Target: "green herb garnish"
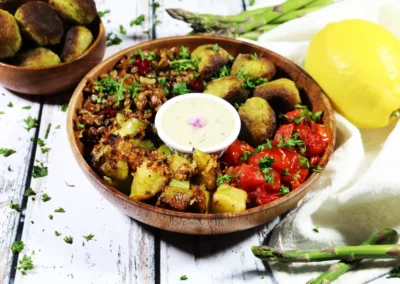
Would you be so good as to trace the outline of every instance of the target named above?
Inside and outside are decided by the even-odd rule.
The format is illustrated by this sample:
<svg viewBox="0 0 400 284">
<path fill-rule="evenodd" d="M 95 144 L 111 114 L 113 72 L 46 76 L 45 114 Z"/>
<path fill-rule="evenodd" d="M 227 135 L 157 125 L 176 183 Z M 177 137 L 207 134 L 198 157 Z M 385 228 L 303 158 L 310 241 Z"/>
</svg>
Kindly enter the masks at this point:
<svg viewBox="0 0 400 284">
<path fill-rule="evenodd" d="M 308 158 L 304 157 L 300 157 L 299 160 L 299 165 L 304 167 L 305 168 L 309 168 L 310 166 L 310 164 Z"/>
<path fill-rule="evenodd" d="M 251 55 L 250 56 L 252 60 L 257 60 L 258 58 L 257 54 L 255 53 Z"/>
<path fill-rule="evenodd" d="M 312 229 L 314 232 L 319 233 L 319 227 L 318 226 Z"/>
<path fill-rule="evenodd" d="M 50 220 L 53 220 L 53 215 L 51 214 L 49 214 L 48 217 Z"/>
<path fill-rule="evenodd" d="M 145 21 L 145 17 L 144 14 L 139 15 L 136 19 L 135 19 L 130 22 L 130 25 L 131 27 L 136 25 L 140 25 Z"/>
<path fill-rule="evenodd" d="M 49 123 L 46 130 L 45 135 L 45 137 L 43 138 L 48 139 L 48 136 L 50 132 L 52 124 L 50 123 Z"/>
<path fill-rule="evenodd" d="M 188 277 L 185 275 L 184 275 L 180 277 L 180 280 L 183 281 L 188 280 Z"/>
<path fill-rule="evenodd" d="M 63 235 L 57 231 L 55 231 L 55 236 L 57 237 Z"/>
<path fill-rule="evenodd" d="M 85 129 L 85 125 L 80 123 L 78 123 L 76 124 L 77 128 L 81 129 Z"/>
<path fill-rule="evenodd" d="M 30 110 L 31 108 L 31 106 L 25 106 L 21 108 L 25 110 Z"/>
<path fill-rule="evenodd" d="M 66 236 L 65 238 L 64 236 L 64 241 L 69 244 L 72 244 L 73 242 L 73 238 L 70 236 Z"/>
<path fill-rule="evenodd" d="M 164 77 L 159 77 L 158 76 L 157 81 L 160 85 L 165 85 L 166 83 L 166 78 Z"/>
<path fill-rule="evenodd" d="M 69 187 L 74 187 L 76 186 L 72 184 L 68 184 L 66 181 L 65 184 Z"/>
<path fill-rule="evenodd" d="M 6 148 L 0 148 L 0 155 L 3 155 L 4 157 L 8 157 L 15 153 L 16 153 L 16 151 L 12 149 Z"/>
<path fill-rule="evenodd" d="M 264 157 L 259 160 L 258 165 L 261 170 L 267 168 L 271 168 L 273 164 L 275 161 L 275 159 L 270 157 Z"/>
<path fill-rule="evenodd" d="M 24 248 L 24 242 L 22 241 L 16 241 L 18 242 L 13 242 L 11 249 L 13 253 L 17 253 L 21 252 Z"/>
<path fill-rule="evenodd" d="M 127 91 L 131 95 L 133 99 L 135 99 L 139 90 L 141 86 L 141 84 L 139 83 L 135 83 L 135 84 L 129 87 Z"/>
<path fill-rule="evenodd" d="M 56 214 L 57 213 L 65 213 L 65 210 L 64 209 L 60 207 L 61 208 L 55 209 Z"/>
<path fill-rule="evenodd" d="M 317 166 L 311 166 L 310 168 L 311 172 L 320 173 L 321 173 L 323 169 L 321 167 Z"/>
<path fill-rule="evenodd" d="M 119 29 L 120 34 L 125 35 L 127 34 L 127 32 L 123 25 L 121 25 L 120 24 Z"/>
<path fill-rule="evenodd" d="M 34 265 L 31 256 L 24 255 L 22 259 L 19 262 L 19 266 L 15 268 L 18 270 L 20 270 L 23 275 L 26 275 L 26 271 L 34 269 L 35 266 Z M 33 252 L 32 255 L 34 254 Z"/>
<path fill-rule="evenodd" d="M 42 163 L 40 166 L 36 165 L 33 166 L 33 170 L 32 174 L 33 178 L 39 178 L 47 176 L 48 172 L 48 167 L 44 167 Z"/>
<path fill-rule="evenodd" d="M 21 212 L 21 208 L 19 204 L 15 203 L 11 200 L 9 206 L 10 208 L 19 212 L 20 210 Z"/>
<path fill-rule="evenodd" d="M 12 102 L 10 102 L 6 105 L 11 108 L 13 107 L 13 106 Z"/>
<path fill-rule="evenodd" d="M 38 126 L 37 121 L 37 119 L 35 118 L 33 118 L 30 116 L 22 121 L 26 122 L 25 123 L 27 127 L 24 128 L 28 130 L 28 131 L 32 129 L 32 128 L 36 128 Z"/>
<path fill-rule="evenodd" d="M 243 157 L 239 157 L 241 158 L 238 160 L 246 162 L 249 158 L 251 155 L 251 153 L 246 151 L 243 153 Z"/>
<path fill-rule="evenodd" d="M 103 11 L 98 11 L 98 13 L 99 17 L 103 17 L 111 12 L 108 8 L 107 10 Z"/>
<path fill-rule="evenodd" d="M 185 47 L 184 46 L 180 46 L 180 50 L 179 55 L 181 59 L 188 59 L 190 58 L 190 54 L 189 50 Z"/>
<path fill-rule="evenodd" d="M 24 196 L 28 197 L 31 196 L 35 196 L 36 194 L 36 192 L 31 188 L 29 188 L 25 191 Z"/>
<path fill-rule="evenodd" d="M 47 201 L 51 200 L 51 196 L 50 198 L 47 193 L 43 193 L 42 196 L 42 198 L 41 198 L 43 202 L 47 202 Z"/>
<path fill-rule="evenodd" d="M 228 183 L 231 182 L 232 179 L 236 177 L 235 176 L 233 173 L 229 173 L 231 174 L 219 175 L 216 182 L 217 184 L 217 186 L 219 186 L 224 183 Z"/>
<path fill-rule="evenodd" d="M 400 278 L 400 267 L 395 267 L 397 268 L 393 268 L 389 273 L 389 276 L 386 278 Z"/>
<path fill-rule="evenodd" d="M 86 236 L 82 236 L 87 240 L 85 241 L 89 241 L 93 239 L 94 235 L 92 234 L 90 234 Z"/>
<path fill-rule="evenodd" d="M 122 43 L 122 39 L 118 37 L 119 36 L 113 33 L 114 32 L 109 32 L 107 35 L 106 39 L 107 43 L 107 47 L 115 45 L 120 45 L 118 44 Z"/>
<path fill-rule="evenodd" d="M 189 93 L 189 89 L 187 87 L 186 83 L 182 82 L 180 83 L 174 83 L 172 93 L 177 94 L 183 95 L 184 94 Z"/>
<path fill-rule="evenodd" d="M 284 186 L 282 186 L 279 191 L 279 194 L 284 195 L 288 194 L 289 192 L 290 194 L 290 189 L 288 187 Z"/>
<path fill-rule="evenodd" d="M 220 47 L 218 44 L 214 44 L 211 48 L 213 50 L 218 52 L 218 50 L 219 52 L 221 48 Z"/>
</svg>

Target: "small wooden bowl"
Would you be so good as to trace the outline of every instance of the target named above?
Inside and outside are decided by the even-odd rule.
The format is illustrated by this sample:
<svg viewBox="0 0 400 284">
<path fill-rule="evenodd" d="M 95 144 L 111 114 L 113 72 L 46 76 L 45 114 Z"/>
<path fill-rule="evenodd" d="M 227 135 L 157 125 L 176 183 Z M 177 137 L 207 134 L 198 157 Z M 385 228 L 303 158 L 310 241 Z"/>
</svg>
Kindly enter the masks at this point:
<svg viewBox="0 0 400 284">
<path fill-rule="evenodd" d="M 124 50 L 109 58 L 94 68 L 79 84 L 72 97 L 69 105 L 67 123 L 68 138 L 74 155 L 80 166 L 91 181 L 94 187 L 107 199 L 126 214 L 139 221 L 158 228 L 170 231 L 188 234 L 211 235 L 228 233 L 248 229 L 265 223 L 293 208 L 308 192 L 310 184 L 316 180 L 318 174 L 314 173 L 296 190 L 269 204 L 250 209 L 240 213 L 216 214 L 201 214 L 177 212 L 156 207 L 133 199 L 107 184 L 90 166 L 84 158 L 83 153 L 83 143 L 75 136 L 73 121 L 76 117 L 76 110 L 82 107 L 83 96 L 82 92 L 89 78 L 96 78 L 101 74 L 111 70 L 123 55 L 138 48 L 145 50 L 168 48 L 183 45 L 188 47 L 192 50 L 200 45 L 216 43 L 235 56 L 240 53 L 261 54 L 271 60 L 277 68 L 279 76 L 289 78 L 295 82 L 301 93 L 303 102 L 309 106 L 312 111 L 324 111 L 323 123 L 332 133 L 332 140 L 318 166 L 325 167 L 334 149 L 336 134 L 335 122 L 332 108 L 327 97 L 317 83 L 303 70 L 292 62 L 273 52 L 261 47 L 230 38 L 203 36 L 184 36 L 167 38 L 144 42 Z"/>
<path fill-rule="evenodd" d="M 91 46 L 87 49 L 81 57 L 71 62 L 65 63 L 47 67 L 35 68 L 21 67 L 0 62 L 0 84 L 8 89 L 22 94 L 33 95 L 44 95 L 55 94 L 75 87 L 86 74 L 103 59 L 106 48 L 106 40 L 105 29 L 99 17 L 89 27 L 93 34 L 95 39 Z"/>
</svg>

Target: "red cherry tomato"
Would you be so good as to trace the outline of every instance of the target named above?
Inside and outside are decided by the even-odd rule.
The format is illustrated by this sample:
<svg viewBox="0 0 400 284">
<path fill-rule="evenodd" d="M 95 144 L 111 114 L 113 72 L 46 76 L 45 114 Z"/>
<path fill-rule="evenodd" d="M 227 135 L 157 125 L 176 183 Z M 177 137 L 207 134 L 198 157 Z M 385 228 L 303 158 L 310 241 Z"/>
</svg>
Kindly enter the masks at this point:
<svg viewBox="0 0 400 284">
<path fill-rule="evenodd" d="M 294 124 L 292 123 L 288 124 L 285 124 L 280 126 L 277 130 L 275 134 L 274 141 L 273 141 L 275 146 L 276 145 L 281 141 L 285 142 L 286 140 L 286 138 L 292 138 L 294 129 Z"/>
<path fill-rule="evenodd" d="M 283 122 L 286 123 L 290 122 L 294 122 L 295 118 L 300 117 L 302 116 L 301 111 L 301 109 L 295 109 L 295 110 L 288 112 L 284 115 L 286 115 L 286 117 L 284 117 Z"/>
<path fill-rule="evenodd" d="M 312 121 L 311 124 L 311 126 L 312 130 L 320 135 L 325 144 L 324 143 L 325 148 L 328 146 L 331 140 L 331 134 L 330 132 L 324 125 L 316 123 Z"/>
<path fill-rule="evenodd" d="M 276 170 L 271 169 L 267 175 L 271 175 L 272 176 L 272 180 L 270 183 L 267 179 L 264 187 L 264 188 L 267 192 L 272 193 L 274 193 L 279 192 L 279 191 L 281 187 L 281 178 L 279 174 Z"/>
<path fill-rule="evenodd" d="M 282 175 L 281 178 L 281 182 L 285 185 L 289 187 L 293 190 L 300 186 L 305 180 L 307 177 L 309 173 L 309 170 L 305 168 L 300 168 L 299 170 L 294 173 L 290 173 L 286 175 Z"/>
<path fill-rule="evenodd" d="M 299 167 L 299 161 L 300 155 L 293 151 L 285 148 L 273 148 L 271 149 L 264 149 L 259 153 L 251 157 L 248 161 L 249 165 L 255 168 L 259 168 L 259 162 L 262 158 L 267 157 L 275 159 L 273 165 L 272 163 L 272 168 L 280 174 L 283 174 L 287 168 L 289 172 L 296 172 Z"/>
<path fill-rule="evenodd" d="M 250 194 L 249 195 L 249 199 L 253 202 L 255 202 L 255 204 L 260 206 L 263 205 L 270 203 L 275 200 L 279 199 L 281 196 L 280 194 L 276 193 L 272 194 L 268 194 L 263 188 L 257 188 L 255 191 Z"/>
<path fill-rule="evenodd" d="M 318 164 L 321 159 L 321 157 L 317 156 L 313 156 L 315 157 L 311 157 L 310 160 L 310 166 L 314 166 L 318 165 Z"/>
<path fill-rule="evenodd" d="M 244 164 L 241 165 L 234 168 L 233 168 L 232 172 L 235 176 L 235 178 L 231 181 L 234 183 L 240 188 L 246 191 L 253 191 L 258 187 L 264 187 L 266 183 L 266 181 L 264 175 L 259 171 L 248 165 Z"/>
<path fill-rule="evenodd" d="M 298 134 L 300 139 L 304 141 L 306 146 L 307 152 L 306 150 L 306 155 L 310 157 L 313 156 L 317 156 L 322 155 L 326 147 L 325 146 L 326 143 L 321 135 L 314 131 L 309 126 L 305 124 L 301 124 L 296 127 L 296 130 Z"/>
<path fill-rule="evenodd" d="M 255 149 L 246 143 L 238 140 L 236 140 L 227 148 L 221 160 L 231 166 L 236 166 L 242 164 L 246 162 L 243 158 L 245 154 L 244 155 L 245 152 L 252 153 Z"/>
</svg>

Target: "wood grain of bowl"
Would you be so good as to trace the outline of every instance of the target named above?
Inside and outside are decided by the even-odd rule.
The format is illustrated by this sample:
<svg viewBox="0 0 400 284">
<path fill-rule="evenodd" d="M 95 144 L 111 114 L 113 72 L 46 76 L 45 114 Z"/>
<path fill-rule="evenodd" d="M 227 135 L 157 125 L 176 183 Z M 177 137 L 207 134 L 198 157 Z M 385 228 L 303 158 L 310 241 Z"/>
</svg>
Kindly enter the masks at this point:
<svg viewBox="0 0 400 284">
<path fill-rule="evenodd" d="M 269 221 L 293 208 L 305 195 L 309 191 L 310 185 L 318 178 L 318 174 L 314 173 L 297 189 L 270 204 L 253 208 L 240 213 L 212 214 L 202 214 L 178 212 L 159 208 L 133 199 L 107 184 L 90 166 L 84 158 L 83 153 L 83 144 L 75 135 L 73 121 L 76 116 L 76 110 L 82 107 L 83 96 L 82 92 L 89 78 L 95 79 L 101 74 L 111 70 L 124 54 L 136 49 L 148 50 L 173 47 L 183 45 L 188 47 L 192 50 L 199 45 L 216 43 L 234 56 L 240 53 L 261 54 L 271 60 L 277 68 L 279 76 L 292 79 L 300 91 L 304 103 L 308 105 L 312 111 L 324 111 L 323 124 L 332 132 L 332 140 L 321 159 L 319 166 L 325 167 L 334 149 L 336 134 L 335 122 L 332 108 L 327 97 L 317 83 L 303 70 L 294 63 L 275 53 L 261 47 L 233 39 L 219 37 L 201 36 L 185 36 L 160 39 L 146 42 L 133 46 L 118 53 L 101 63 L 88 73 L 75 90 L 69 105 L 67 123 L 68 137 L 72 151 L 79 165 L 97 190 L 114 205 L 126 214 L 139 221 L 164 230 L 188 234 L 211 235 L 229 233 L 247 229 L 264 224 Z"/>
<path fill-rule="evenodd" d="M 89 27 L 94 36 L 94 40 L 90 47 L 85 51 L 81 57 L 71 62 L 45 67 L 38 68 L 22 67 L 0 62 L 0 84 L 6 88 L 22 94 L 33 95 L 46 95 L 55 94 L 75 87 L 85 75 L 103 59 L 106 48 L 106 37 L 104 25 L 98 17 Z"/>
</svg>

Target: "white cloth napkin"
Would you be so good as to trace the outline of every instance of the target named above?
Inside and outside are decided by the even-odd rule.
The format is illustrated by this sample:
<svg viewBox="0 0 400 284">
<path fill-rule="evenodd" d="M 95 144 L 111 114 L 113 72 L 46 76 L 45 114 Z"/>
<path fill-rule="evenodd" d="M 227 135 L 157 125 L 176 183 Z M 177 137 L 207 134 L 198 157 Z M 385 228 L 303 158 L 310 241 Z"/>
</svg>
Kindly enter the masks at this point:
<svg viewBox="0 0 400 284">
<path fill-rule="evenodd" d="M 358 245 L 374 233 L 386 227 L 394 228 L 400 231 L 400 123 L 381 129 L 361 131 L 340 115 L 336 114 L 338 135 L 335 152 L 323 173 L 307 195 L 294 210 L 290 212 L 276 228 L 269 242 L 270 247 L 285 249 L 315 250 L 337 245 Z M 328 23 L 351 18 L 358 18 L 373 21 L 389 29 L 400 39 L 400 0 L 348 0 L 340 2 L 299 19 L 291 21 L 261 36 L 257 43 L 286 57 L 303 66 L 309 42 L 313 36 Z M 282 264 L 270 265 L 273 273 L 279 283 L 305 283 L 309 280 L 316 277 L 330 266 L 326 263 L 288 265 Z M 365 283 L 385 274 L 394 266 L 398 266 L 400 261 L 364 261 L 357 270 L 348 272 L 333 283 Z M 319 234 L 313 231 L 314 227 L 319 227 Z"/>
</svg>

